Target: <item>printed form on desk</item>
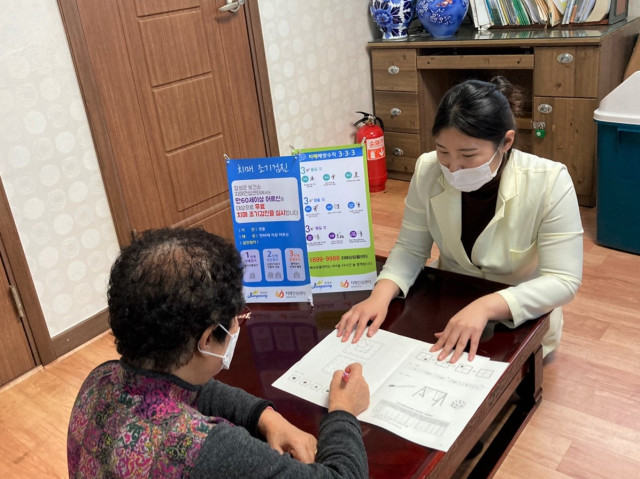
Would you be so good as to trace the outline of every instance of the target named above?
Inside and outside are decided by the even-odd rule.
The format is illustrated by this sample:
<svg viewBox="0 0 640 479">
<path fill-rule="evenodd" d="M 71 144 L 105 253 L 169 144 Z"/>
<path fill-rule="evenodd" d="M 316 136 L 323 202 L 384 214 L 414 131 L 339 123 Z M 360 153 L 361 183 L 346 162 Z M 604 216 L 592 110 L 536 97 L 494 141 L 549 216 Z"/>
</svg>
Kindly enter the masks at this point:
<svg viewBox="0 0 640 479">
<path fill-rule="evenodd" d="M 365 335 L 355 344 L 344 342 L 333 332 L 326 337 L 283 375 L 274 382 L 272 386 L 324 407 L 328 407 L 329 387 L 333 372 L 355 362 L 362 363 L 364 376 L 369 385 L 371 396 L 370 408 L 358 416 L 359 420 L 382 427 L 406 439 L 427 447 L 446 452 L 456 439 L 508 366 L 508 363 L 494 361 L 478 355 L 470 363 L 466 352 L 454 365 L 449 362 L 450 357 L 442 361 L 437 361 L 437 353 L 429 352 L 432 344 L 399 335 L 380 329 L 371 339 Z"/>
</svg>

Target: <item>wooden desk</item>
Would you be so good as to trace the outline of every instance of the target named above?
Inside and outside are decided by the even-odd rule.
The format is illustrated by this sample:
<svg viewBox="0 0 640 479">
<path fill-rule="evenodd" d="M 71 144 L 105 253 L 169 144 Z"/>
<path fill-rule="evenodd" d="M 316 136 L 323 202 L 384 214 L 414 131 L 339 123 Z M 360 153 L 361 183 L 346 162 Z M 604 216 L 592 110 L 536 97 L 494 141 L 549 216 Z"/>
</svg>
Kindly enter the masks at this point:
<svg viewBox="0 0 640 479">
<path fill-rule="evenodd" d="M 499 324 L 485 330 L 477 354 L 512 363 L 449 451 L 445 453 L 417 445 L 376 426 L 362 423 L 363 436 L 369 459 L 370 478 L 393 478 L 416 477 L 447 478 L 454 474 L 483 433 L 487 430 L 517 389 L 520 398 L 513 412 L 476 466 L 473 477 L 488 477 L 500 463 L 514 440 L 541 400 L 542 364 L 541 340 L 548 328 L 548 316 L 528 322 L 513 331 Z M 272 383 L 326 335 L 334 333 L 334 326 L 346 310 L 368 296 L 368 292 L 314 295 L 315 308 L 303 303 L 280 305 L 250 305 L 252 316 L 242 327 L 231 370 L 220 373 L 217 378 L 229 384 L 240 387 L 255 395 L 272 400 L 281 413 L 297 426 L 316 435 L 321 418 L 327 413 L 325 409 L 272 387 Z M 425 267 L 406 300 L 393 300 L 383 327 L 389 331 L 430 342 L 435 342 L 434 333 L 441 330 L 452 315 L 475 298 L 505 287 L 497 283 Z"/>
</svg>

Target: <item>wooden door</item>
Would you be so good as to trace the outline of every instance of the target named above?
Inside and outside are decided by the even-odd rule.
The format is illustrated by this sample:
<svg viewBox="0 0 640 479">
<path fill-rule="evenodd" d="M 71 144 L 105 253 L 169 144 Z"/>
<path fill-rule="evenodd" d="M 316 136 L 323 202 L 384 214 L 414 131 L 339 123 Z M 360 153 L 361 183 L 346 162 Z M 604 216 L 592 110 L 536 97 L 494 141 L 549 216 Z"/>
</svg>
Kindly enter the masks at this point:
<svg viewBox="0 0 640 479">
<path fill-rule="evenodd" d="M 14 304 L 4 260 L 2 253 L 2 245 L 0 245 L 0 362 L 0 386 L 16 378 L 36 366 L 36 362 L 32 353 L 23 324 Z"/>
<path fill-rule="evenodd" d="M 139 231 L 153 227 L 202 225 L 209 231 L 231 238 L 232 230 L 224 155 L 237 158 L 265 156 L 267 152 L 246 17 L 243 8 L 235 14 L 217 11 L 225 0 L 59 0 L 75 59 L 106 185 L 121 243 L 125 242 L 127 230 Z"/>
</svg>

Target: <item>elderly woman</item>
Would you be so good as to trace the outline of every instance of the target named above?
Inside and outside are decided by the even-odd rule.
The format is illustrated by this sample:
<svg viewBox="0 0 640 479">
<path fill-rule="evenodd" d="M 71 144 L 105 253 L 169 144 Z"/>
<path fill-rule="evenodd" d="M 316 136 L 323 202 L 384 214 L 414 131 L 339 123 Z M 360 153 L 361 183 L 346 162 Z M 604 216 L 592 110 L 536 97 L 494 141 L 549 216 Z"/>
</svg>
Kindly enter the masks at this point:
<svg viewBox="0 0 640 479">
<path fill-rule="evenodd" d="M 146 232 L 122 251 L 112 269 L 108 293 L 110 323 L 121 359 L 104 363 L 92 371 L 81 387 L 71 414 L 68 436 L 68 461 L 70 477 L 148 478 L 273 477 L 368 477 L 367 460 L 357 416 L 369 405 L 369 391 L 358 364 L 351 364 L 349 382 L 341 381 L 342 371 L 336 371 L 331 384 L 328 412 L 320 424 L 318 440 L 295 427 L 274 410 L 269 402 L 212 379 L 221 369 L 229 367 L 240 328 L 237 317 L 243 307 L 241 258 L 232 244 L 201 229 L 165 229 Z"/>
</svg>

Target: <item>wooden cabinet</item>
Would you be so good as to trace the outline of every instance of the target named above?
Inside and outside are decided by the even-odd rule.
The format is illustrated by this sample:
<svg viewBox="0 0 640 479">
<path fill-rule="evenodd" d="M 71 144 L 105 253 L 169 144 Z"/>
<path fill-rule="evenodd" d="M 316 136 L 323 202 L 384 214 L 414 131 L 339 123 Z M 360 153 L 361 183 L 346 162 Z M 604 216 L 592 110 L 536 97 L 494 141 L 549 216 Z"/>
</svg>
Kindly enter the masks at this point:
<svg viewBox="0 0 640 479">
<path fill-rule="evenodd" d="M 471 77 L 486 80 L 501 74 L 520 88 L 525 98 L 523 114 L 518 118 L 517 148 L 564 163 L 572 176 L 580 205 L 595 206 L 596 126 L 592 116 L 601 99 L 622 81 L 625 68 L 640 30 L 640 19 L 631 19 L 612 25 L 564 29 L 499 30 L 484 32 L 462 28 L 452 39 L 434 39 L 427 36 L 415 37 L 403 42 L 374 41 L 370 43 L 375 112 L 384 122 L 388 173 L 390 178 L 409 180 L 412 174 L 417 156 L 435 147 L 430 133 L 434 115 L 441 97 L 452 86 Z M 545 135 L 535 136 L 535 128 L 542 128 Z"/>
<path fill-rule="evenodd" d="M 545 122 L 547 134 L 542 139 L 534 138 L 532 152 L 536 155 L 564 163 L 570 172 L 580 203 L 584 206 L 593 206 L 595 202 L 595 179 L 596 127 L 593 117 L 593 112 L 598 106 L 598 101 L 594 98 L 542 97 L 535 96 L 533 106 L 533 122 Z"/>
</svg>

